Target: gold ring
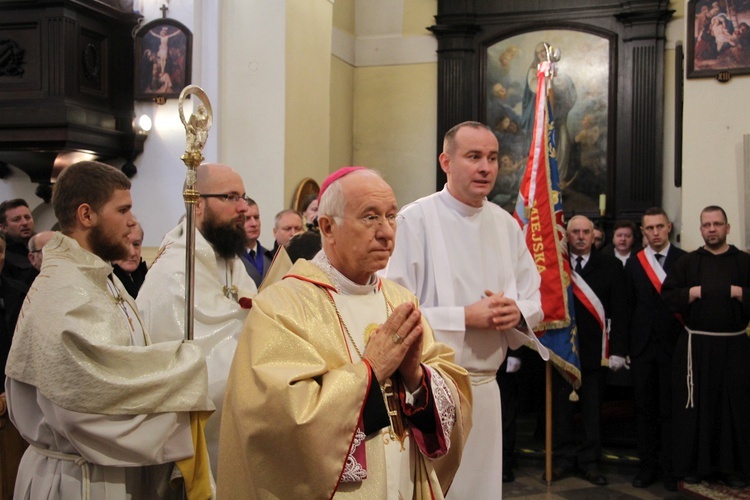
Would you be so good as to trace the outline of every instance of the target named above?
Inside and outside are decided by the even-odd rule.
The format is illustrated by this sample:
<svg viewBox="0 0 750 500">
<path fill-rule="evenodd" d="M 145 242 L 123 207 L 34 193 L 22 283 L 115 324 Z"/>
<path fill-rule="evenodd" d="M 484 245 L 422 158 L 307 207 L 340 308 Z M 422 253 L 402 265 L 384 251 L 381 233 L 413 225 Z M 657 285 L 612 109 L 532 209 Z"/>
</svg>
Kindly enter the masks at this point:
<svg viewBox="0 0 750 500">
<path fill-rule="evenodd" d="M 395 332 L 392 336 L 392 340 L 394 344 L 400 344 L 403 340 L 401 336 L 396 333 Z"/>
</svg>

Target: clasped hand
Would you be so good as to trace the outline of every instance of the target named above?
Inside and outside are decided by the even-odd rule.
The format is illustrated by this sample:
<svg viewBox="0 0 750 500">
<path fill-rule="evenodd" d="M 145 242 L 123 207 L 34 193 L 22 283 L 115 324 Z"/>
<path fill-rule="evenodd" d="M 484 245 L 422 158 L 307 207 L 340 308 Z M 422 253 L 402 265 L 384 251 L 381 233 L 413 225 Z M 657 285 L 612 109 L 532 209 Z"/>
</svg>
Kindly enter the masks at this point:
<svg viewBox="0 0 750 500">
<path fill-rule="evenodd" d="M 521 313 L 515 301 L 509 298 L 504 296 L 504 292 L 495 293 L 490 290 L 485 290 L 485 297 L 474 303 L 465 307 L 465 322 L 467 328 L 488 329 L 493 329 L 499 331 L 515 327 L 521 320 Z"/>
<path fill-rule="evenodd" d="M 422 340 L 421 312 L 411 303 L 403 303 L 394 309 L 392 313 L 384 323 L 379 326 L 368 342 L 364 357 L 368 361 L 381 385 L 398 370 L 408 391 L 412 392 L 419 387 L 423 376 L 421 362 L 423 339 Z"/>
</svg>

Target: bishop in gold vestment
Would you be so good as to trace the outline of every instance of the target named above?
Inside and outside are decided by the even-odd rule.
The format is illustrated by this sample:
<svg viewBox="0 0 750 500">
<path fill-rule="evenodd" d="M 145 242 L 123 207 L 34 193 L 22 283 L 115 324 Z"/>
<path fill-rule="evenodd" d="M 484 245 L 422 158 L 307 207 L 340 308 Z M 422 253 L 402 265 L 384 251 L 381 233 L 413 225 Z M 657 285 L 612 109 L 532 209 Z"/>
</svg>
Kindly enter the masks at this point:
<svg viewBox="0 0 750 500">
<path fill-rule="evenodd" d="M 397 207 L 391 188 L 371 170 L 349 169 L 332 174 L 334 181 L 323 184 L 319 216 L 324 249 L 311 261 L 298 260 L 282 281 L 271 286 L 255 298 L 230 371 L 222 419 L 218 475 L 218 498 L 443 498 L 456 471 L 470 426 L 471 393 L 466 371 L 453 363 L 453 350 L 435 341 L 429 326 L 421 316 L 415 296 L 401 286 L 374 274 L 384 266 L 393 248 Z"/>
</svg>

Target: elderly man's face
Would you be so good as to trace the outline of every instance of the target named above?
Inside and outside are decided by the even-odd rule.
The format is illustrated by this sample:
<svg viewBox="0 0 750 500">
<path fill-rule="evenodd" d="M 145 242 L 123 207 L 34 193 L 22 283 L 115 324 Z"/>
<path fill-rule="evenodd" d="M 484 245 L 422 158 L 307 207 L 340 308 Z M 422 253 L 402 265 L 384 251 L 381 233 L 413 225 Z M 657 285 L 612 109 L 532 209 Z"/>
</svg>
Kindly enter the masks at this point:
<svg viewBox="0 0 750 500">
<path fill-rule="evenodd" d="M 143 232 L 137 225 L 128 237 L 129 246 L 128 259 L 120 260 L 113 262 L 115 263 L 126 272 L 131 273 L 135 271 L 139 266 L 141 261 L 142 250 Z"/>
<path fill-rule="evenodd" d="M 341 179 L 347 201 L 345 210 L 340 224 L 333 221 L 325 235 L 324 247 L 331 262 L 341 273 L 356 283 L 365 284 L 375 272 L 385 268 L 393 251 L 395 242 L 395 220 L 398 210 L 395 196 L 389 185 L 382 179 L 362 173 L 355 172 Z"/>
<path fill-rule="evenodd" d="M 33 252 L 29 252 L 28 257 L 31 263 L 37 270 L 41 270 L 41 266 L 43 262 L 43 255 L 42 251 L 44 247 L 54 235 L 54 232 L 50 231 L 44 231 L 32 237 L 33 239 L 35 249 Z"/>
<path fill-rule="evenodd" d="M 570 252 L 576 255 L 585 255 L 590 253 L 594 238 L 593 233 L 593 224 L 587 217 L 577 216 L 570 220 L 567 229 L 567 235 Z"/>
</svg>

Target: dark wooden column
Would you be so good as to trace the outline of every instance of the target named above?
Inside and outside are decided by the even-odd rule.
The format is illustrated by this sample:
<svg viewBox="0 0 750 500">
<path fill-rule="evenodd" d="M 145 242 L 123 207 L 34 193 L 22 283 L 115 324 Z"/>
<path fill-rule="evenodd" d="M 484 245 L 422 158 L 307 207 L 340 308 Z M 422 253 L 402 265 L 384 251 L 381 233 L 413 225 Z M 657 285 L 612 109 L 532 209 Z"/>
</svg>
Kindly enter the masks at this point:
<svg viewBox="0 0 750 500">
<path fill-rule="evenodd" d="M 615 173 L 614 183 L 616 187 L 615 210 L 619 217 L 638 218 L 646 208 L 661 204 L 662 191 L 663 161 L 664 53 L 666 23 L 673 12 L 659 9 L 660 5 L 646 6 L 640 11 L 628 11 L 614 16 L 623 26 L 622 44 L 623 53 L 620 59 L 618 106 L 618 151 L 619 167 Z"/>
<path fill-rule="evenodd" d="M 442 150 L 442 139 L 446 132 L 454 125 L 463 121 L 476 119 L 476 113 L 478 98 L 478 93 L 465 90 L 478 88 L 476 67 L 479 61 L 475 47 L 474 38 L 480 28 L 473 24 L 438 24 L 429 28 L 435 35 L 438 40 L 438 88 L 437 149 L 438 155 Z M 441 190 L 446 181 L 446 176 L 438 165 L 437 172 L 436 190 Z"/>
</svg>

